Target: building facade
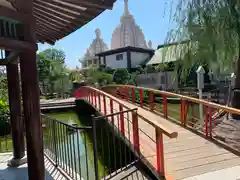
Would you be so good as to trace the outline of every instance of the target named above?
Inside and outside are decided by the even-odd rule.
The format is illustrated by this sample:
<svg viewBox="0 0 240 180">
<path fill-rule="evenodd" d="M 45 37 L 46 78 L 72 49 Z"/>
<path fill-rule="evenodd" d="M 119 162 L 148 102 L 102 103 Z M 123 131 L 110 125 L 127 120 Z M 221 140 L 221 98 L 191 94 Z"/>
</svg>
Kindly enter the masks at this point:
<svg viewBox="0 0 240 180">
<path fill-rule="evenodd" d="M 129 70 L 136 68 L 149 60 L 152 56 L 154 52 L 152 48 L 152 43 L 150 40 L 147 45 L 144 34 L 141 29 L 136 23 L 133 15 L 129 11 L 128 4 L 128 0 L 124 0 L 124 12 L 120 19 L 120 23 L 113 32 L 111 42 L 111 48 L 112 49 L 108 50 L 107 46 L 104 42 L 100 37 L 100 33 L 98 34 L 96 31 L 96 38 L 87 50 L 85 54 L 83 59 L 83 63 L 82 67 L 88 67 L 94 64 L 95 65 L 99 66 L 101 65 L 115 69 L 118 68 L 126 68 Z"/>
</svg>

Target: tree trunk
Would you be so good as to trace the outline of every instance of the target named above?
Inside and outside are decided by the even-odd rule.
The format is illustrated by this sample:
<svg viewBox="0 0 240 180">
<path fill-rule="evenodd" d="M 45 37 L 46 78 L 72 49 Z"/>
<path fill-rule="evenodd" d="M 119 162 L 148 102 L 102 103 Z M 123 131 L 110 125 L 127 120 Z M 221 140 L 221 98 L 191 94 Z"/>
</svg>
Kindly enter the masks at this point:
<svg viewBox="0 0 240 180">
<path fill-rule="evenodd" d="M 240 109 L 240 58 L 239 58 L 237 63 L 236 74 L 235 86 L 234 88 L 232 100 L 232 106 L 235 108 Z M 240 120 L 240 115 L 232 115 L 234 119 L 239 120 Z"/>
<path fill-rule="evenodd" d="M 234 90 L 232 100 L 232 106 L 235 108 L 240 109 L 240 27 L 239 18 L 240 18 L 238 13 L 235 7 L 236 5 L 236 1 L 233 1 L 229 0 L 227 1 L 230 9 L 230 11 L 232 15 L 235 20 L 236 26 L 236 31 L 238 35 L 238 58 L 236 70 L 236 77 Z M 240 115 L 237 115 L 233 114 L 232 117 L 237 120 L 240 120 Z"/>
</svg>

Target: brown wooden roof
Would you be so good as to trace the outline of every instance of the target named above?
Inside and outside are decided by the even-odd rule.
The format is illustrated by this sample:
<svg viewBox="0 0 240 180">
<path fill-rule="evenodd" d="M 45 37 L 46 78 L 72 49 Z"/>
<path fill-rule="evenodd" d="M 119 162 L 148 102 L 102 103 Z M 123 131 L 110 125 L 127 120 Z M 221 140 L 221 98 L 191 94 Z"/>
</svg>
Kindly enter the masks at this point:
<svg viewBox="0 0 240 180">
<path fill-rule="evenodd" d="M 45 42 L 53 44 L 58 40 L 68 35 L 86 24 L 92 20 L 106 9 L 110 9 L 113 7 L 113 3 L 117 0 L 33 0 L 33 13 L 36 19 L 36 34 L 38 42 Z"/>
</svg>

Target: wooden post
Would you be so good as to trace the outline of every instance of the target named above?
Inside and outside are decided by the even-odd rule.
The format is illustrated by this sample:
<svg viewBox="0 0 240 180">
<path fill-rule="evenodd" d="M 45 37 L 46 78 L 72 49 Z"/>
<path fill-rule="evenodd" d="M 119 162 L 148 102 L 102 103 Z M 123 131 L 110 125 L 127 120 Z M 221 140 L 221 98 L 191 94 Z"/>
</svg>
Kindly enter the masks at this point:
<svg viewBox="0 0 240 180">
<path fill-rule="evenodd" d="M 155 99 L 154 94 L 151 90 L 149 93 L 149 97 L 150 107 L 151 111 L 154 111 L 154 107 Z"/>
<path fill-rule="evenodd" d="M 22 83 L 23 106 L 24 108 L 24 116 L 26 128 L 27 148 L 28 172 L 29 180 L 44 180 L 45 178 L 44 158 L 43 149 L 43 138 L 42 125 L 40 115 L 40 95 L 37 75 L 36 62 L 36 51 L 29 51 L 27 52 L 21 53 L 20 58 L 21 75 Z"/>
<path fill-rule="evenodd" d="M 11 126 L 12 134 L 13 154 L 13 159 L 11 159 L 8 163 L 9 166 L 18 166 L 23 164 L 27 162 L 27 159 L 22 159 L 25 155 L 24 134 L 24 125 L 23 120 L 21 114 L 21 102 L 20 87 L 19 78 L 18 65 L 17 63 L 15 64 L 9 64 L 5 67 L 7 67 L 8 90 L 9 102 L 10 112 Z M 8 54 L 7 51 L 6 54 Z"/>
<path fill-rule="evenodd" d="M 143 88 L 139 89 L 140 99 L 140 106 L 143 107 L 143 99 L 144 101 L 143 89 L 141 89 Z"/>
<path fill-rule="evenodd" d="M 123 107 L 120 103 L 119 105 L 119 109 L 120 113 L 119 116 L 120 114 L 120 130 L 122 133 L 123 135 L 125 131 L 124 126 L 124 120 Z"/>
<path fill-rule="evenodd" d="M 25 51 L 20 54 L 20 63 L 22 86 L 22 97 L 23 101 L 24 115 L 26 130 L 27 147 L 28 175 L 29 180 L 45 180 L 44 154 L 43 151 L 43 136 L 41 119 L 40 114 L 40 91 L 38 81 L 37 69 L 36 60 L 36 42 L 35 35 L 36 31 L 35 27 L 37 26 L 35 21 L 28 24 L 24 24 L 23 27 L 18 33 L 22 32 L 24 41 L 27 41 L 32 44 L 33 48 Z M 33 16 L 32 9 L 32 4 L 33 4 L 32 0 L 28 0 L 26 3 L 29 11 L 29 16 Z"/>
<path fill-rule="evenodd" d="M 138 124 L 138 115 L 136 111 L 132 111 L 132 117 L 133 133 L 133 138 L 134 150 L 138 152 L 140 151 L 139 137 L 139 133 L 138 129 L 139 131 Z"/>
<path fill-rule="evenodd" d="M 131 88 L 132 101 L 133 105 L 135 102 L 135 93 L 134 88 Z"/>
<path fill-rule="evenodd" d="M 97 92 L 95 91 L 93 92 L 94 96 L 94 106 L 97 107 Z"/>
<path fill-rule="evenodd" d="M 106 97 L 103 93 L 103 97 L 104 111 L 104 115 L 107 115 L 106 100 Z"/>
<path fill-rule="evenodd" d="M 167 107 L 168 109 L 167 104 L 167 96 L 165 95 L 163 95 L 163 110 L 164 118 L 166 118 L 167 120 L 168 115 L 167 111 L 168 113 L 168 111 Z"/>
<path fill-rule="evenodd" d="M 208 138 L 208 133 L 209 135 L 208 130 L 209 116 L 209 111 L 207 110 L 209 110 L 208 106 L 205 106 L 205 134 Z"/>
<path fill-rule="evenodd" d="M 110 97 L 110 114 L 113 114 L 114 111 L 113 106 L 113 101 Z M 111 118 L 112 122 L 114 121 L 114 117 L 112 115 Z M 113 123 L 113 124 L 114 124 L 115 123 Z"/>
<path fill-rule="evenodd" d="M 181 124 L 185 126 L 186 126 L 187 111 L 186 102 L 187 101 L 181 98 L 180 103 L 181 101 L 180 106 L 181 113 L 180 111 L 181 117 Z"/>
<path fill-rule="evenodd" d="M 210 138 L 212 138 L 212 127 L 213 129 L 212 125 L 213 121 L 212 123 L 212 109 L 213 108 L 209 107 L 209 124 L 210 122 L 209 126 L 209 130 Z"/>
<path fill-rule="evenodd" d="M 164 155 L 163 140 L 163 135 L 161 131 L 157 128 L 155 129 L 156 133 L 156 149 L 157 153 L 156 151 L 157 161 L 157 172 L 162 175 L 165 176 L 164 160 Z"/>
<path fill-rule="evenodd" d="M 100 113 L 101 111 L 101 96 L 100 92 L 97 92 L 98 98 L 98 105 L 99 107 L 98 106 Z"/>
<path fill-rule="evenodd" d="M 123 96 L 122 91 L 122 87 L 120 85 L 119 90 L 119 97 L 120 99 L 124 99 Z"/>
<path fill-rule="evenodd" d="M 125 94 L 126 100 L 127 101 L 129 101 L 129 91 L 128 87 L 125 87 L 125 92 L 126 96 Z"/>
</svg>

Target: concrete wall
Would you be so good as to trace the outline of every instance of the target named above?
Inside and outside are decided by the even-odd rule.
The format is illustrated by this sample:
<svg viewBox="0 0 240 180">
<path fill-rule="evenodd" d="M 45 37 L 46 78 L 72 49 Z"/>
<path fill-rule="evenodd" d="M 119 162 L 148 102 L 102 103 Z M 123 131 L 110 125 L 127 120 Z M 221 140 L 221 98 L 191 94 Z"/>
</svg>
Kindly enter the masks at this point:
<svg viewBox="0 0 240 180">
<path fill-rule="evenodd" d="M 176 77 L 175 76 L 174 72 L 170 71 L 166 72 L 160 72 L 154 73 L 140 74 L 137 78 L 137 82 L 138 86 L 140 86 L 157 89 L 170 90 L 177 90 L 178 88 L 178 78 Z"/>
<path fill-rule="evenodd" d="M 122 53 L 114 54 L 106 56 L 106 66 L 114 69 L 119 68 L 127 68 L 127 53 L 125 52 Z M 121 60 L 116 60 L 116 56 L 119 54 L 123 54 L 123 59 Z"/>
<path fill-rule="evenodd" d="M 131 68 L 136 68 L 139 66 L 136 66 L 142 63 L 148 58 L 151 56 L 147 53 L 135 52 L 131 52 Z"/>
<path fill-rule="evenodd" d="M 106 65 L 107 67 L 116 68 L 128 68 L 127 57 L 127 52 L 121 52 L 123 53 L 119 53 L 106 56 Z M 131 53 L 131 68 L 136 68 L 147 59 L 150 55 L 148 53 L 132 52 Z M 123 60 L 118 60 L 117 61 L 116 56 L 120 54 L 124 55 L 123 56 Z M 101 62 L 103 65 L 103 60 Z"/>
</svg>

